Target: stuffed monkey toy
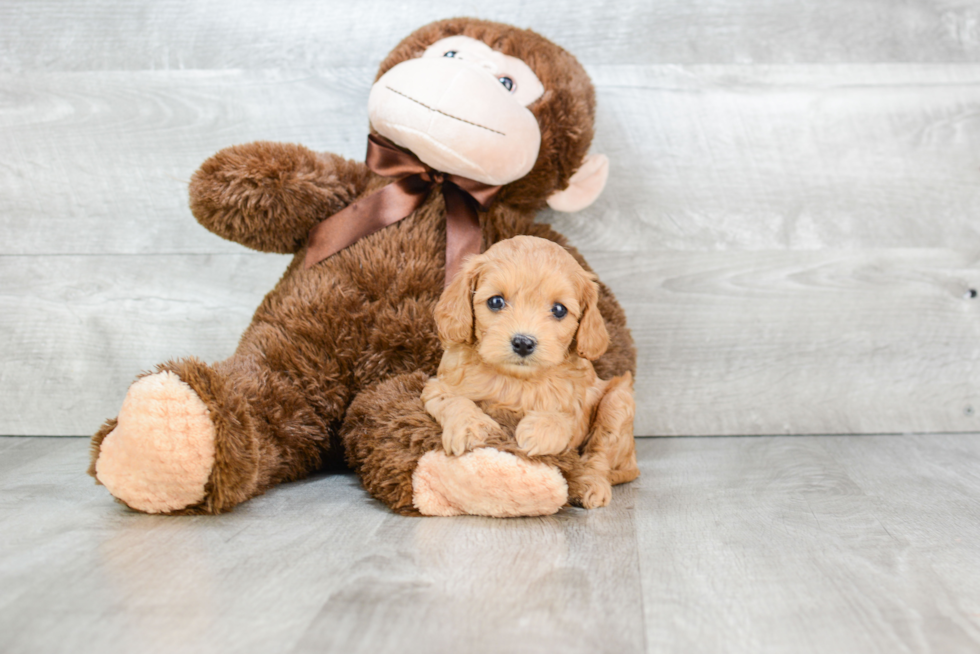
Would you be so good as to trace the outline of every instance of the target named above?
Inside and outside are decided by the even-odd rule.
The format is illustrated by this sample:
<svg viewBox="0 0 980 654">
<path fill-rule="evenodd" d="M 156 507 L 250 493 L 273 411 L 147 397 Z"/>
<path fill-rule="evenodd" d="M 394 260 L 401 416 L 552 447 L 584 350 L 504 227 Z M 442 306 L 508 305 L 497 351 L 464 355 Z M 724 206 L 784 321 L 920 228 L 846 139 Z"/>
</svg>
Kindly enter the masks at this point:
<svg viewBox="0 0 980 654">
<path fill-rule="evenodd" d="M 595 95 L 585 70 L 570 54 L 532 31 L 463 17 L 425 25 L 402 41 L 383 61 L 369 98 L 370 140 L 366 164 L 312 151 L 300 145 L 262 142 L 227 148 L 206 161 L 191 179 L 190 206 L 195 217 L 207 230 L 256 250 L 294 255 L 283 277 L 258 307 L 233 356 L 213 365 L 193 358 L 165 362 L 132 383 L 117 417 L 107 421 L 93 438 L 90 473 L 127 507 L 147 513 L 185 514 L 222 513 L 280 483 L 301 479 L 335 461 L 346 460 L 371 495 L 402 515 L 550 515 L 567 503 L 581 503 L 579 453 L 531 457 L 510 438 L 499 438 L 456 457 L 443 454 L 441 428 L 422 406 L 420 394 L 442 355 L 432 310 L 465 257 L 518 234 L 542 237 L 564 246 L 587 271 L 583 257 L 549 226 L 533 220 L 544 206 L 571 212 L 588 206 L 604 188 L 609 164 L 604 156 L 587 154 L 593 134 Z M 599 308 L 611 341 L 594 365 L 603 380 L 635 371 L 635 349 L 622 311 L 609 289 L 600 284 Z"/>
</svg>

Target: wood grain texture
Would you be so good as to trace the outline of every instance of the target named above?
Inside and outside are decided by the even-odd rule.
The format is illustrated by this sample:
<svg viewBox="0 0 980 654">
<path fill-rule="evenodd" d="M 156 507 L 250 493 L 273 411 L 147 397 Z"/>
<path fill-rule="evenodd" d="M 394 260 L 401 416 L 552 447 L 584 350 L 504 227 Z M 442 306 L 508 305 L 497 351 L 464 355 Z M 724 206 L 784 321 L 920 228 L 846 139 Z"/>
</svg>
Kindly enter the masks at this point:
<svg viewBox="0 0 980 654">
<path fill-rule="evenodd" d="M 978 253 L 926 249 L 893 251 L 587 253 L 591 264 L 624 304 L 639 349 L 637 435 L 714 435 L 803 433 L 891 433 L 977 430 L 980 410 L 980 298 L 970 298 L 970 289 L 980 289 Z M 128 386 L 137 373 L 169 358 L 193 355 L 208 361 L 229 357 L 253 310 L 287 264 L 286 256 L 242 254 L 228 255 L 0 257 L 0 279 L 11 280 L 0 291 L 0 337 L 7 346 L 0 351 L 0 435 L 85 435 L 116 413 Z"/>
<path fill-rule="evenodd" d="M 643 619 L 630 490 L 618 489 L 611 508 L 594 512 L 570 508 L 548 518 L 508 520 L 478 518 L 424 519 L 400 517 L 370 499 L 352 474 L 327 475 L 279 488 L 222 516 L 178 519 L 137 514 L 113 502 L 107 492 L 83 475 L 88 444 L 82 439 L 0 439 L 4 454 L 16 451 L 22 462 L 15 468 L 0 467 L 0 648 L 6 654 L 65 652 L 352 652 L 547 651 L 631 653 L 643 651 Z"/>
<path fill-rule="evenodd" d="M 595 151 L 609 154 L 614 166 L 609 186 L 597 204 L 578 214 L 544 216 L 575 242 L 597 250 L 819 249 L 823 248 L 954 247 L 980 242 L 980 113 L 980 66 L 839 66 L 749 67 L 604 66 L 592 68 L 600 103 Z M 373 70 L 360 68 L 313 73 L 284 71 L 63 73 L 0 76 L 8 98 L 0 107 L 0 254 L 191 253 L 240 252 L 240 248 L 198 229 L 187 209 L 186 181 L 203 160 L 224 146 L 255 140 L 289 141 L 363 160 L 367 127 L 366 102 Z"/>
<path fill-rule="evenodd" d="M 611 182 L 597 203 L 581 213 L 552 218 L 566 234 L 598 250 L 738 250 L 911 247 L 960 247 L 980 244 L 980 66 L 797 66 L 596 67 L 590 70 L 598 89 L 600 106 L 594 151 L 607 153 L 612 163 Z"/>
<path fill-rule="evenodd" d="M 974 435 L 931 437 L 822 437 L 648 440 L 638 444 L 641 465 L 636 516 L 648 646 L 650 652 L 839 652 L 843 653 L 972 652 L 980 648 L 980 586 L 977 582 L 977 538 L 969 538 L 980 518 L 980 481 L 974 472 L 980 464 L 980 437 Z M 950 584 L 952 569 L 963 576 Z"/>
<path fill-rule="evenodd" d="M 618 489 L 610 509 L 597 512 L 569 509 L 548 518 L 496 521 L 479 518 L 455 520 L 387 520 L 371 539 L 373 553 L 353 566 L 305 631 L 294 652 L 477 652 L 643 652 L 642 604 L 629 488 Z"/>
<path fill-rule="evenodd" d="M 0 75 L 6 101 L 0 105 L 0 254 L 241 253 L 243 247 L 225 241 L 199 227 L 188 210 L 187 182 L 204 159 L 223 147 L 258 140 L 296 142 L 363 160 L 367 133 L 366 99 L 374 72 L 360 69 L 320 73 L 296 72 L 189 71 L 179 72 Z"/>
<path fill-rule="evenodd" d="M 398 0 L 381 0 L 358 4 L 305 0 L 283 4 L 268 0 L 199 2 L 172 0 L 147 3 L 118 0 L 95 0 L 83 3 L 60 0 L 24 0 L 0 4 L 0 71 L 276 68 L 355 66 L 378 62 L 394 44 L 415 28 L 436 19 L 457 15 L 470 15 L 531 27 L 566 47 L 586 63 L 781 63 L 976 62 L 980 57 L 980 8 L 970 0 L 883 0 L 806 2 L 717 0 L 654 2 L 635 0 L 615 3 L 584 0 L 536 2 L 515 0 L 412 3 Z"/>
<path fill-rule="evenodd" d="M 910 548 L 926 560 L 943 587 L 946 613 L 980 641 L 980 574 L 974 545 L 980 542 L 980 472 L 980 459 L 975 438 L 945 435 L 931 439 L 898 439 L 883 448 L 874 439 L 832 439 L 824 443 L 826 450 L 874 504 L 881 525 L 891 533 L 900 534 Z M 914 461 L 917 474 L 902 474 Z"/>
<path fill-rule="evenodd" d="M 367 126 L 366 99 L 377 61 L 412 28 L 442 15 L 468 13 L 531 26 L 579 55 L 596 82 L 599 106 L 595 151 L 610 155 L 613 175 L 600 202 L 580 213 L 542 215 L 581 249 L 623 299 L 640 348 L 638 433 L 643 435 L 975 431 L 979 399 L 977 303 L 962 296 L 977 287 L 980 224 L 980 9 L 965 0 L 738 2 L 731 0 L 605 3 L 521 3 L 426 5 L 415 3 L 216 3 L 40 0 L 0 5 L 0 434 L 84 435 L 115 413 L 133 375 L 166 358 L 191 354 L 214 360 L 228 356 L 255 306 L 285 265 L 285 260 L 250 254 L 198 227 L 187 210 L 187 180 L 205 158 L 227 145 L 261 139 L 296 142 L 361 160 Z"/>
<path fill-rule="evenodd" d="M 637 443 L 641 478 L 615 490 L 612 506 L 592 511 L 566 509 L 548 519 L 401 518 L 370 499 L 351 474 L 328 474 L 277 488 L 221 516 L 167 518 L 129 512 L 86 476 L 87 439 L 0 438 L 0 648 L 5 654 L 227 652 L 568 652 L 735 653 L 801 652 L 956 654 L 980 649 L 980 434 L 904 436 L 647 439 Z"/>
<path fill-rule="evenodd" d="M 137 374 L 169 359 L 192 355 L 209 362 L 230 356 L 262 297 L 273 287 L 289 261 L 285 256 L 252 254 L 248 255 L 195 255 L 140 257 L 0 257 L 0 343 L 0 434 L 79 435 L 94 433 L 103 420 L 116 415 L 127 388 Z"/>
<path fill-rule="evenodd" d="M 639 350 L 637 386 L 637 433 L 643 435 L 698 435 L 949 432 L 977 430 L 980 405 L 980 300 L 969 292 L 980 288 L 978 251 L 922 250 L 697 253 L 667 252 L 593 255 L 589 261 L 624 303 Z"/>
</svg>

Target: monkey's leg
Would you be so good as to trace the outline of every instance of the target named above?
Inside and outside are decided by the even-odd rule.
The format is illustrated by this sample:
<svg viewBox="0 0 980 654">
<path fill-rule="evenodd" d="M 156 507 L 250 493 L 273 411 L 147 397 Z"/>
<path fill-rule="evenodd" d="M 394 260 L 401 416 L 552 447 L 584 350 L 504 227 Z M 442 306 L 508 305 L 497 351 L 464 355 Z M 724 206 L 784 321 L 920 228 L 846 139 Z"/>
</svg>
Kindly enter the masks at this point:
<svg viewBox="0 0 980 654">
<path fill-rule="evenodd" d="M 301 478 L 319 467 L 327 451 L 331 429 L 335 429 L 346 405 L 347 389 L 338 384 L 320 389 L 313 400 L 308 398 L 309 389 L 300 388 L 284 374 L 280 374 L 244 356 L 238 355 L 213 367 L 193 358 L 162 364 L 156 373 L 142 377 L 130 387 L 118 417 L 107 422 L 93 438 L 90 473 L 126 506 L 148 513 L 221 513 L 283 481 Z"/>
<path fill-rule="evenodd" d="M 513 439 L 502 435 L 489 437 L 485 446 L 458 456 L 447 456 L 442 449 L 442 428 L 425 410 L 420 397 L 427 378 L 422 372 L 395 377 L 363 391 L 353 401 L 346 415 L 342 436 L 348 463 L 359 475 L 368 492 L 397 512 L 407 515 L 484 515 L 498 517 L 545 515 L 557 512 L 567 501 L 567 485 L 557 465 L 552 464 L 552 459 L 532 460 L 524 454 Z"/>
</svg>

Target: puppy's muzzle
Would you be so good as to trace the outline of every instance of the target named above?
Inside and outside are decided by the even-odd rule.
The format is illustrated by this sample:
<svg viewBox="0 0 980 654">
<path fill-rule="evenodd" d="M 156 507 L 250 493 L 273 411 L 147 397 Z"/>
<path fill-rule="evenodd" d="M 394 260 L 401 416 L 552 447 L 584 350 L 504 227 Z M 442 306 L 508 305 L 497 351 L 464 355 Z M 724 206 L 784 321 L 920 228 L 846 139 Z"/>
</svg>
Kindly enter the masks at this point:
<svg viewBox="0 0 980 654">
<path fill-rule="evenodd" d="M 533 353 L 538 342 L 533 338 L 523 334 L 516 334 L 511 341 L 513 351 L 523 358 L 528 356 Z"/>
</svg>

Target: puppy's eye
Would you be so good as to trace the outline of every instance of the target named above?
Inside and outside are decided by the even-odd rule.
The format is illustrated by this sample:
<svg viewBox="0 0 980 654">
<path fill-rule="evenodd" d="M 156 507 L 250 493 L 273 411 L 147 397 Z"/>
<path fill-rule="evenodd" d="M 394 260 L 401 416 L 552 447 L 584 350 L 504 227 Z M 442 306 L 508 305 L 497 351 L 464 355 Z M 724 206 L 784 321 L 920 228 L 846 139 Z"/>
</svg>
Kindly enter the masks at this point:
<svg viewBox="0 0 980 654">
<path fill-rule="evenodd" d="M 457 53 L 457 51 L 450 50 L 450 51 L 445 52 L 443 56 L 448 58 L 452 58 L 456 57 Z"/>
<path fill-rule="evenodd" d="M 505 307 L 506 303 L 502 296 L 497 295 L 492 297 L 487 300 L 487 305 L 490 310 L 495 312 L 499 311 Z"/>
<path fill-rule="evenodd" d="M 566 316 L 568 311 L 566 307 L 559 303 L 555 303 L 552 308 L 551 311 L 554 316 L 555 317 L 560 320 Z"/>
<path fill-rule="evenodd" d="M 497 79 L 504 87 L 508 92 L 513 91 L 515 85 L 513 80 L 509 77 L 504 76 Z"/>
</svg>

